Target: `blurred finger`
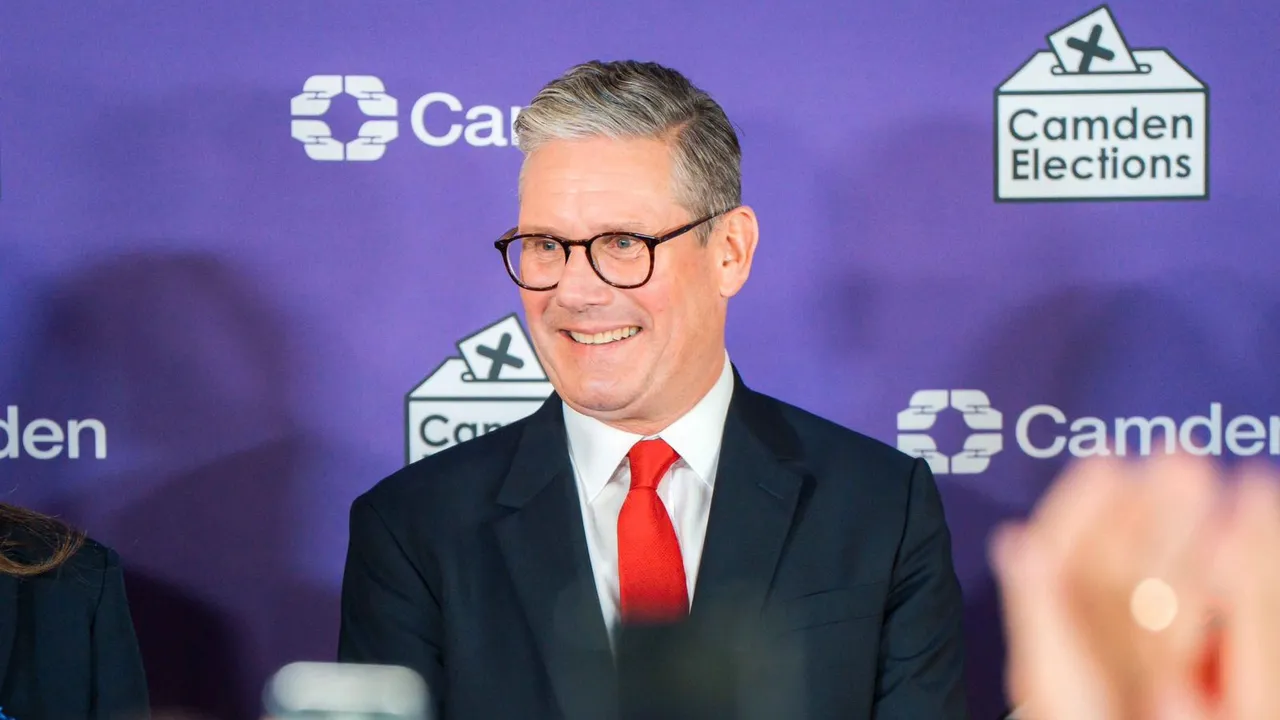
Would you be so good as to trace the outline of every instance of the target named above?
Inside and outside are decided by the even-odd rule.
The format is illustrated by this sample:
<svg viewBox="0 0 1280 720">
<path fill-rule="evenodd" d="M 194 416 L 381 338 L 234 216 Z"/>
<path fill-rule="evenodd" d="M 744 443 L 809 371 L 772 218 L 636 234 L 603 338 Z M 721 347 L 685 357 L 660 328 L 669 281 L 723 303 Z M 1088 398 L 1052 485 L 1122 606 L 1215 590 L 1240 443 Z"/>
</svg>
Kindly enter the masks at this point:
<svg viewBox="0 0 1280 720">
<path fill-rule="evenodd" d="M 1275 473 L 1254 465 L 1242 471 L 1229 528 L 1224 534 L 1219 557 L 1219 581 L 1224 587 L 1224 630 L 1221 665 L 1225 706 L 1230 717 L 1245 720 L 1280 718 L 1280 559 L 1280 489 Z"/>
<path fill-rule="evenodd" d="M 1211 590 L 1209 582 L 1211 560 L 1209 539 L 1217 516 L 1220 488 L 1215 466 L 1205 459 L 1183 454 L 1155 456 L 1141 467 L 1139 502 L 1144 510 L 1139 517 L 1135 551 L 1129 557 L 1135 564 L 1128 571 L 1133 594 L 1143 582 L 1162 584 L 1170 591 L 1166 617 L 1145 619 L 1159 622 L 1140 631 L 1135 643 L 1141 662 L 1155 681 L 1163 677 L 1189 680 L 1196 676 L 1207 637 Z M 1143 618 L 1135 617 L 1133 622 L 1141 628 Z"/>
<path fill-rule="evenodd" d="M 1143 540 L 1147 543 L 1150 555 L 1143 560 L 1160 567 L 1174 567 L 1185 561 L 1189 549 L 1202 540 L 1205 527 L 1218 508 L 1219 486 L 1217 468 L 1206 459 L 1184 454 L 1155 455 L 1139 467 L 1140 501 L 1145 511 L 1141 515 Z"/>
<path fill-rule="evenodd" d="M 1150 716 L 1160 720 L 1216 720 L 1219 716 L 1215 714 L 1214 709 L 1198 694 L 1193 686 L 1169 678 L 1156 688 L 1155 712 Z"/>
<path fill-rule="evenodd" d="M 1116 496 L 1125 490 L 1125 463 L 1113 457 L 1095 457 L 1071 464 L 1040 499 L 1032 518 L 1032 523 L 1043 536 L 1043 549 L 1056 561 L 1061 562 L 1082 547 L 1082 540 L 1093 536 L 1091 530 L 1103 522 L 1109 508 L 1115 507 Z"/>
<path fill-rule="evenodd" d="M 1061 590 L 1061 565 L 1055 562 L 1043 535 L 1027 528 L 1010 526 L 998 532 L 993 543 L 993 562 L 999 587 L 1008 644 L 1008 683 L 1010 696 L 1021 709 L 1021 716 L 1051 720 L 1109 720 L 1116 716 L 1107 692 L 1108 683 L 1089 653 Z"/>
<path fill-rule="evenodd" d="M 1134 585 L 1134 568 L 1141 566 L 1143 501 L 1135 465 L 1116 458 L 1096 458 L 1075 467 L 1063 477 L 1064 488 L 1051 501 L 1056 504 L 1045 516 L 1044 530 L 1058 545 L 1057 556 L 1061 559 L 1063 582 L 1059 595 L 1078 624 L 1078 641 L 1099 665 L 1103 674 L 1112 679 L 1115 711 L 1125 717 L 1134 716 L 1140 706 L 1142 669 L 1135 654 L 1136 630 L 1130 613 L 1129 597 Z"/>
</svg>

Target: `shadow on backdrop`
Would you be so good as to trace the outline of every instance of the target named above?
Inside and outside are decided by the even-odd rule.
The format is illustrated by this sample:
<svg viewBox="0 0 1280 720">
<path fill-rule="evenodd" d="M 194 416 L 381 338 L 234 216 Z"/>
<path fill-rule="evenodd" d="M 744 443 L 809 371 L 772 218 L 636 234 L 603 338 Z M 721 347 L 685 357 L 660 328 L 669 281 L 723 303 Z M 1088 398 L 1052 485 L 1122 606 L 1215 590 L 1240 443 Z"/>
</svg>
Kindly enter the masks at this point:
<svg viewBox="0 0 1280 720">
<path fill-rule="evenodd" d="M 1249 263 L 1223 257 L 1220 264 L 1178 259 L 1172 233 L 1181 230 L 1190 257 L 1200 258 L 1206 240 L 1241 218 L 1258 218 L 1264 211 L 1251 198 L 1218 196 L 1212 204 L 1078 204 L 1006 205 L 993 201 L 990 126 L 957 118 L 907 121 L 833 166 L 828 175 L 831 262 L 823 272 L 833 292 L 819 295 L 815 314 L 842 307 L 849 317 L 820 336 L 838 353 L 886 358 L 882 366 L 864 362 L 887 394 L 862 393 L 877 412 L 891 418 L 917 386 L 999 389 L 995 404 L 1005 412 L 1004 448 L 983 476 L 938 476 L 953 537 L 955 562 L 965 587 L 968 694 L 974 717 L 995 717 L 1004 711 L 1004 637 L 998 595 L 986 561 L 986 538 L 1000 521 L 1025 514 L 1064 465 L 1067 457 L 1039 460 L 1019 451 L 1013 431 L 1017 413 L 1035 403 L 1054 403 L 1070 417 L 1169 416 L 1176 419 L 1208 414 L 1210 402 L 1222 402 L 1224 420 L 1239 414 L 1272 415 L 1280 408 L 1280 378 L 1273 369 L 1280 352 L 1280 304 L 1273 286 L 1245 271 Z M 959 426 L 938 428 L 938 445 L 958 449 L 967 430 Z M 1146 273 L 1155 268 L 1177 268 L 1128 284 L 1105 278 Z M 1260 263 L 1273 250 L 1259 239 L 1256 254 Z M 1132 232 L 1149 226 L 1156 237 L 1136 237 Z"/>
<path fill-rule="evenodd" d="M 305 490 L 297 473 L 308 443 L 294 419 L 291 393 L 294 388 L 286 325 L 248 283 L 223 261 L 201 253 L 127 254 L 62 277 L 41 306 L 43 314 L 29 348 L 23 390 L 53 412 L 102 418 L 109 429 L 110 456 L 103 477 L 76 477 L 74 466 L 53 480 L 62 487 L 53 509 L 118 550 L 128 571 L 128 589 L 156 710 L 181 709 L 188 715 L 212 718 L 258 717 L 262 683 L 275 668 L 293 659 L 332 659 L 337 627 L 337 589 L 312 587 L 291 566 L 294 524 L 291 497 Z"/>
<path fill-rule="evenodd" d="M 857 374 L 857 368 L 841 367 L 841 372 L 831 373 L 827 359 L 812 351 L 814 334 L 822 331 L 824 316 L 810 313 L 804 302 L 821 287 L 814 285 L 796 286 L 796 279 L 813 277 L 815 267 L 821 267 L 824 242 L 815 229 L 818 220 L 812 211 L 815 202 L 814 151 L 802 144 L 802 132 L 784 117 L 756 113 L 742 115 L 737 126 L 743 149 L 743 201 L 756 211 L 761 232 L 748 281 L 730 301 L 726 326 L 726 343 L 748 386 L 839 421 L 836 410 L 821 403 L 833 397 L 826 385 Z M 748 352 L 762 347 L 773 348 L 774 352 Z M 810 381 L 820 376 L 822 384 Z"/>
<path fill-rule="evenodd" d="M 1015 212 L 993 201 L 991 126 L 962 116 L 915 117 L 866 136 L 846 155 L 833 158 L 823 172 L 827 228 L 821 255 L 829 260 L 814 269 L 817 283 L 828 289 L 814 294 L 813 314 L 845 313 L 818 336 L 822 353 L 858 359 L 860 386 L 843 393 L 876 414 L 875 426 L 887 430 L 880 438 L 892 444 L 896 412 L 905 407 L 912 391 L 929 387 L 1005 387 L 1008 377 L 991 378 L 991 371 L 1008 372 L 1012 362 L 1024 362 L 1016 352 L 1002 358 L 970 350 L 980 344 L 986 318 L 1004 313 L 1010 296 L 1017 296 L 1064 272 L 1071 272 L 1080 261 L 1073 255 L 1072 228 L 1081 222 L 1071 207 L 1049 206 Z M 1000 521 L 1024 512 L 1025 486 L 1011 492 L 972 482 L 971 476 L 936 476 L 951 532 L 954 563 L 964 589 L 967 687 L 970 711 L 975 718 L 999 718 L 1007 709 L 1004 690 L 1004 638 L 999 599 L 987 560 L 987 536 Z M 934 437 L 942 450 L 959 450 L 966 430 L 944 425 L 953 419 L 943 415 Z"/>
<path fill-rule="evenodd" d="M 1016 398 L 1017 410 L 1040 402 L 1060 407 L 1069 419 L 1088 416 L 1101 419 L 1113 434 L 1117 417 L 1167 417 L 1177 423 L 1193 415 L 1208 416 L 1211 403 L 1220 403 L 1223 427 L 1236 415 L 1270 416 L 1280 411 L 1280 378 L 1273 367 L 1280 354 L 1280 326 L 1273 321 L 1279 307 L 1273 287 L 1250 281 L 1226 271 L 1206 268 L 1158 277 L 1140 284 L 1100 283 L 1093 287 L 1078 286 L 1038 298 L 1036 303 L 1020 308 L 986 334 L 988 377 Z M 1066 463 L 1068 453 L 1044 461 L 1010 451 L 1000 462 L 1017 464 L 1016 476 L 1040 480 L 1033 489 L 1037 498 Z M 1047 446 L 1056 434 L 1068 435 L 1070 431 L 1047 420 L 1031 428 L 1030 439 L 1038 446 Z M 1016 371 L 991 374 L 1001 359 L 1018 358 Z M 1129 454 L 1138 448 L 1141 436 L 1131 428 L 1125 438 Z M 1236 461 L 1224 442 L 1222 462 Z"/>
</svg>

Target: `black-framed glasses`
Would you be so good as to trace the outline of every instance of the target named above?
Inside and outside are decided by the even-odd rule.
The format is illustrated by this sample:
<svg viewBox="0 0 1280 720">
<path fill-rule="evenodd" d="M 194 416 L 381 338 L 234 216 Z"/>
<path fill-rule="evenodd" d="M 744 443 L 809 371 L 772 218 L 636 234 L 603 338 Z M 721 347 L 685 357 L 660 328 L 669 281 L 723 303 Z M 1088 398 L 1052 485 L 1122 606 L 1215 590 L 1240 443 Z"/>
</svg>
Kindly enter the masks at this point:
<svg viewBox="0 0 1280 720">
<path fill-rule="evenodd" d="M 514 234 L 514 228 L 494 243 L 502 255 L 509 275 L 522 288 L 535 291 L 551 290 L 559 284 L 573 247 L 583 245 L 593 271 L 606 283 L 619 289 L 632 289 L 645 285 L 653 274 L 655 249 L 658 245 L 674 239 L 729 211 L 724 210 L 707 216 L 658 236 L 630 232 L 612 231 L 598 234 L 585 240 L 569 240 L 545 233 Z"/>
</svg>

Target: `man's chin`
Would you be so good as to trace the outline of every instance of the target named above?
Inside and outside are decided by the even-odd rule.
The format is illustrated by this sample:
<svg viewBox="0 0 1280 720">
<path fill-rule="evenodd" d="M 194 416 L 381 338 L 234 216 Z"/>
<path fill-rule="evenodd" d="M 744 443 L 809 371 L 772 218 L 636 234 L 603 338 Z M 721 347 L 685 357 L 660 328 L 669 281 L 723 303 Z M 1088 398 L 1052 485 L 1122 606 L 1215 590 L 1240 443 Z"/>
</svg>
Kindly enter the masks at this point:
<svg viewBox="0 0 1280 720">
<path fill-rule="evenodd" d="M 579 383 L 574 387 L 560 391 L 561 398 L 584 414 L 595 416 L 611 416 L 624 411 L 635 403 L 638 393 L 633 388 L 622 388 L 610 383 L 605 387 Z"/>
</svg>

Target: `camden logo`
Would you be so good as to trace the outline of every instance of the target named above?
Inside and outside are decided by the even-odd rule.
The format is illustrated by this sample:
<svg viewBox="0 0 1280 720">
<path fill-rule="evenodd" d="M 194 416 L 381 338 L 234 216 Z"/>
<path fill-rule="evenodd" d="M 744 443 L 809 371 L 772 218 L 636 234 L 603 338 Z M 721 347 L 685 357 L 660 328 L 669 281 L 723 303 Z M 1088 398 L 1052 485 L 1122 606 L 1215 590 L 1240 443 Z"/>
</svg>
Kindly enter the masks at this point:
<svg viewBox="0 0 1280 720">
<path fill-rule="evenodd" d="M 1073 457 L 1149 455 L 1153 452 L 1184 452 L 1194 455 L 1251 457 L 1257 455 L 1280 456 L 1280 415 L 1260 416 L 1241 414 L 1226 419 L 1222 403 L 1210 402 L 1207 415 L 1191 415 L 1178 420 L 1170 416 L 1121 416 L 1110 419 L 1086 415 L 1071 417 L 1059 407 L 1049 404 L 1035 404 L 1019 412 L 1012 428 L 1016 448 L 1033 459 L 1050 459 L 1066 454 Z M 898 413 L 897 447 L 907 454 L 925 459 L 935 474 L 978 474 L 988 469 L 994 456 L 1004 450 L 1003 414 L 994 408 L 985 392 L 971 389 L 944 390 L 934 389 L 913 392 L 906 409 Z M 938 415 L 949 410 L 960 412 L 970 432 L 960 451 L 950 456 L 940 451 L 934 439 L 926 431 L 934 428 Z"/>
<path fill-rule="evenodd" d="M 539 408 L 553 390 L 516 314 L 512 314 L 456 342 L 457 356 L 447 358 L 406 395 L 407 459 L 409 463 L 484 434 L 529 415 Z"/>
<path fill-rule="evenodd" d="M 898 413 L 898 449 L 926 460 L 935 474 L 973 474 L 983 472 L 990 464 L 991 458 L 1003 449 L 1002 414 L 992 407 L 986 394 L 979 390 L 957 389 L 953 390 L 921 390 L 913 394 L 906 409 Z M 951 456 L 941 453 L 932 437 L 923 432 L 934 427 L 938 414 L 952 408 L 961 413 L 967 427 L 971 430 L 961 451 Z"/>
<path fill-rule="evenodd" d="M 0 460 L 28 457 L 37 460 L 43 460 L 92 458 L 102 460 L 107 458 L 107 428 L 101 420 L 90 418 L 59 421 L 48 418 L 34 418 L 24 421 L 24 417 L 17 405 L 6 405 L 0 419 Z"/>
<path fill-rule="evenodd" d="M 387 94 L 380 78 L 366 75 L 314 75 L 305 81 L 302 93 L 291 98 L 291 110 L 294 117 L 291 123 L 292 136 L 303 143 L 307 156 L 320 161 L 370 161 L 379 159 L 385 154 L 388 144 L 399 136 L 399 126 L 396 117 L 398 110 L 397 99 Z M 329 110 L 333 99 L 343 93 L 355 97 L 362 113 L 370 119 L 363 122 L 356 138 L 344 143 L 335 138 L 328 123 L 321 119 Z"/>
<path fill-rule="evenodd" d="M 383 80 L 371 75 L 313 75 L 305 80 L 302 92 L 291 99 L 291 136 L 302 143 L 307 156 L 316 161 L 374 161 L 383 157 L 389 145 L 400 136 L 399 101 L 388 92 Z M 409 129 L 423 143 L 432 147 L 446 147 L 461 142 L 474 147 L 507 147 L 515 145 L 514 123 L 522 107 L 513 105 L 507 110 L 491 105 L 465 106 L 459 98 L 447 92 L 434 91 L 418 97 L 408 113 Z M 356 99 L 360 111 L 365 117 L 354 139 L 343 141 L 336 138 L 330 125 L 324 118 L 330 111 L 333 100 L 342 95 L 348 95 Z"/>
<path fill-rule="evenodd" d="M 1106 4 L 1047 35 L 1049 50 L 1038 51 L 995 90 L 995 201 L 1062 201 L 1207 199 L 1209 191 L 1208 122 L 1208 86 L 1164 48 L 1131 49 Z"/>
</svg>

